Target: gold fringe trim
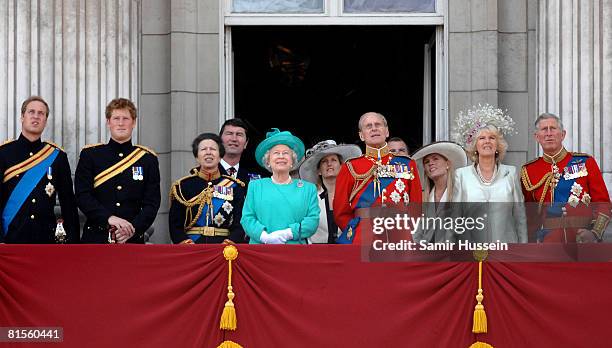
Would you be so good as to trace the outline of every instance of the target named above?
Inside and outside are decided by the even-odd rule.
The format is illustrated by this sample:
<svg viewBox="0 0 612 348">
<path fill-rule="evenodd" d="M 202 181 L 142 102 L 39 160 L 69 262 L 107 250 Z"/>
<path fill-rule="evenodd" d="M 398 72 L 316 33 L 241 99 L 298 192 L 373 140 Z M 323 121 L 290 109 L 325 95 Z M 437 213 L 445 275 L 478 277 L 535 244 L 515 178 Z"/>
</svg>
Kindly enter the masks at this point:
<svg viewBox="0 0 612 348">
<path fill-rule="evenodd" d="M 216 348 L 243 348 L 242 346 L 237 343 L 236 343 L 232 341 L 224 341 Z"/>
<path fill-rule="evenodd" d="M 472 333 L 487 333 L 487 320 L 486 313 L 482 304 L 483 299 L 482 278 L 482 262 L 484 261 L 479 261 L 479 268 L 478 281 L 479 285 L 478 288 L 478 292 L 476 296 L 477 304 L 476 304 L 473 316 L 473 324 Z"/>
<path fill-rule="evenodd" d="M 468 348 L 493 348 L 493 346 L 484 342 L 480 342 L 478 341 L 474 343 Z"/>
<path fill-rule="evenodd" d="M 228 245 L 224 247 L 223 254 L 225 258 L 228 262 L 228 295 L 227 293 L 228 300 L 225 304 L 221 317 L 220 322 L 220 330 L 236 330 L 237 326 L 237 320 L 235 306 L 233 302 L 235 295 L 233 291 L 232 282 L 232 261 L 236 259 L 238 255 L 238 249 L 233 245 Z M 226 347 L 232 347 L 231 345 Z"/>
</svg>

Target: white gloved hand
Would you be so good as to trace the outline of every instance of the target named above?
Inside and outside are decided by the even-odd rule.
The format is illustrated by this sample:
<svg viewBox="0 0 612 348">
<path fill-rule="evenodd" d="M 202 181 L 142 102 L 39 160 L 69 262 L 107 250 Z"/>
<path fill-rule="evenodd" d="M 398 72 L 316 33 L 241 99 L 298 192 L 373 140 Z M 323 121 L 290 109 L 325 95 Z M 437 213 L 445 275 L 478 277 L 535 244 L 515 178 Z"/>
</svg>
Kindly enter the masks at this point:
<svg viewBox="0 0 612 348">
<path fill-rule="evenodd" d="M 293 234 L 291 228 L 287 228 L 285 229 L 279 230 L 272 232 L 272 234 L 276 234 L 283 237 L 284 240 L 285 238 L 285 241 L 294 239 L 293 238 Z"/>
<path fill-rule="evenodd" d="M 287 241 L 286 240 L 283 236 L 279 234 L 274 232 L 272 233 L 268 233 L 264 231 L 263 230 L 259 238 L 262 243 L 267 244 L 283 244 Z"/>
</svg>

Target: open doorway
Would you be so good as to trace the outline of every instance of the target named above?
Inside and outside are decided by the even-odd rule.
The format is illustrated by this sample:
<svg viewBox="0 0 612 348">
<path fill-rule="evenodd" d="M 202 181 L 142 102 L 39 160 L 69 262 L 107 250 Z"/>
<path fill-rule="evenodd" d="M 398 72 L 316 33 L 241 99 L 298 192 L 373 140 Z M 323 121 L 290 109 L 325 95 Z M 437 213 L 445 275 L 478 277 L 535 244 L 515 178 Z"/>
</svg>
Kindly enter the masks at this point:
<svg viewBox="0 0 612 348">
<path fill-rule="evenodd" d="M 368 111 L 379 111 L 388 118 L 391 136 L 404 137 L 412 151 L 421 146 L 423 137 L 424 46 L 435 33 L 435 26 L 322 26 L 312 27 L 290 26 L 233 26 L 232 30 L 234 114 L 253 125 L 252 144 L 257 144 L 271 126 L 290 131 L 303 139 L 307 148 L 320 140 L 331 139 L 346 143 L 359 143 L 357 132 L 357 121 L 360 115 Z"/>
</svg>

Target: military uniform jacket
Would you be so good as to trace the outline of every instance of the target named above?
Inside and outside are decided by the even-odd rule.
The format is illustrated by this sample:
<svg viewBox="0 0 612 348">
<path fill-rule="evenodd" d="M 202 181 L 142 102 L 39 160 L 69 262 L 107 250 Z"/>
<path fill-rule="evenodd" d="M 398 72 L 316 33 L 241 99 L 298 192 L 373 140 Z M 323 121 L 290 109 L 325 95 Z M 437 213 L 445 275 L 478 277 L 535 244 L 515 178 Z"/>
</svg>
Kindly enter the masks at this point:
<svg viewBox="0 0 612 348">
<path fill-rule="evenodd" d="M 200 173 L 198 168 L 193 168 L 190 175 L 177 180 L 172 186 L 170 193 L 169 229 L 171 238 L 174 243 L 180 243 L 190 239 L 197 243 L 220 243 L 227 239 L 240 243 L 245 242 L 245 233 L 240 223 L 244 201 L 246 193 L 245 184 L 240 180 L 227 175 L 218 174 L 208 178 L 204 174 Z M 228 236 L 210 236 L 188 233 L 188 229 L 196 230 L 204 227 L 211 227 L 217 230 L 229 230 Z"/>
<path fill-rule="evenodd" d="M 66 153 L 54 144 L 39 140 L 31 142 L 21 134 L 17 140 L 7 143 L 0 147 L 0 209 L 4 212 L 8 201 L 16 187 L 26 175 L 26 171 L 20 172 L 17 168 L 26 169 L 30 163 L 35 163 L 37 156 L 42 150 L 57 151 L 56 156 L 50 155 L 49 160 L 53 159 L 51 164 L 41 169 L 44 173 L 20 206 L 12 220 L 8 225 L 6 235 L 3 233 L 6 226 L 0 231 L 0 242 L 9 243 L 55 243 L 55 231 L 57 224 L 57 220 L 54 209 L 58 197 L 61 208 L 61 217 L 64 221 L 63 226 L 67 236 L 67 242 L 76 243 L 79 239 L 79 228 L 78 213 L 75 199 L 72 188 L 71 173 Z M 0 224 L 4 225 L 4 218 Z"/>
<path fill-rule="evenodd" d="M 131 141 L 119 144 L 111 138 L 108 144 L 99 144 L 87 146 L 82 150 L 75 174 L 75 193 L 78 205 L 87 218 L 83 232 L 82 241 L 88 243 L 106 243 L 108 239 L 108 220 L 110 216 L 117 216 L 130 222 L 134 227 L 136 232 L 127 242 L 134 243 L 143 243 L 144 232 L 151 226 L 155 219 L 161 201 L 159 164 L 155 153 L 145 147 L 138 145 L 132 145 Z"/>
<path fill-rule="evenodd" d="M 553 165 L 553 159 L 540 157 L 524 165 L 521 171 L 521 181 L 523 193 L 526 202 L 534 202 L 527 206 L 530 238 L 539 242 L 574 242 L 577 229 L 582 228 L 592 229 L 602 233 L 610 218 L 610 198 L 600 170 L 594 158 L 589 155 L 581 153 L 568 152 L 563 149 L 554 160 L 556 164 L 556 171 Z M 563 208 L 567 214 L 561 220 Z"/>
<path fill-rule="evenodd" d="M 369 147 L 364 155 L 347 161 L 342 166 L 336 180 L 336 188 L 333 206 L 335 222 L 342 231 L 337 241 L 342 244 L 349 243 L 361 243 L 361 238 L 360 234 L 364 227 L 369 228 L 369 221 L 364 225 L 361 217 L 356 213 L 359 209 L 386 206 L 400 212 L 404 212 L 416 216 L 421 214 L 415 210 L 415 205 L 408 206 L 408 202 L 422 202 L 422 191 L 417 167 L 415 161 L 406 156 L 396 156 L 388 152 L 388 147 L 381 148 L 380 161 L 377 155 L 369 153 Z"/>
</svg>

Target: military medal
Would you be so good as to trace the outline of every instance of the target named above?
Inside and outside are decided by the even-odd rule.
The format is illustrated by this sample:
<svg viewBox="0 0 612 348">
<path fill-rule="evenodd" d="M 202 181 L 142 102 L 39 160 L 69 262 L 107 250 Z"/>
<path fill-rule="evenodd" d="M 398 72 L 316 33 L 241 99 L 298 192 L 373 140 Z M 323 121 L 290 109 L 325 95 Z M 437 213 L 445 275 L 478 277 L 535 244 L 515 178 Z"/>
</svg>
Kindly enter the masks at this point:
<svg viewBox="0 0 612 348">
<path fill-rule="evenodd" d="M 574 179 L 581 177 L 587 176 L 588 172 L 586 168 L 586 163 L 578 163 L 576 164 L 572 164 L 571 166 L 567 167 L 564 168 L 564 174 L 563 176 L 565 180 L 569 180 Z"/>
<path fill-rule="evenodd" d="M 57 223 L 55 231 L 55 239 L 57 243 L 65 243 L 67 239 L 67 235 L 63 226 L 63 219 L 59 218 L 61 219 L 57 219 Z"/>
<path fill-rule="evenodd" d="M 144 179 L 143 172 L 143 168 L 140 166 L 134 166 L 136 167 L 132 167 L 133 179 L 133 180 L 137 181 L 141 181 Z"/>
<path fill-rule="evenodd" d="M 51 197 L 55 191 L 54 186 L 53 186 L 50 181 L 45 187 L 45 191 L 48 196 Z"/>
<path fill-rule="evenodd" d="M 51 182 L 47 182 L 49 183 L 45 186 L 45 191 L 48 196 L 51 197 L 55 191 L 55 189 Z M 52 180 L 52 168 L 50 165 L 47 170 L 47 178 L 49 181 Z"/>
<path fill-rule="evenodd" d="M 248 176 L 249 180 L 256 180 L 261 179 L 261 175 L 254 173 L 248 173 Z"/>
</svg>

